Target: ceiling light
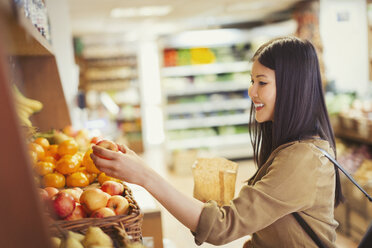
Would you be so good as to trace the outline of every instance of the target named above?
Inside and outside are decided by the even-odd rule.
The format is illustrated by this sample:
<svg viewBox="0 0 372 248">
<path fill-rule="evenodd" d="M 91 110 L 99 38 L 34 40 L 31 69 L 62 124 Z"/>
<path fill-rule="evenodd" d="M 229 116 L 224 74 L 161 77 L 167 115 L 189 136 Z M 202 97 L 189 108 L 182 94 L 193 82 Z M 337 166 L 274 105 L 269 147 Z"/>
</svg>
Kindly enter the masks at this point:
<svg viewBox="0 0 372 248">
<path fill-rule="evenodd" d="M 115 18 L 130 17 L 134 17 L 138 15 L 138 11 L 137 8 L 116 8 L 111 11 L 110 16 Z"/>
<path fill-rule="evenodd" d="M 114 18 L 142 17 L 149 16 L 164 16 L 168 14 L 172 11 L 172 6 L 168 5 L 163 5 L 165 6 L 147 6 L 136 8 L 116 8 L 111 11 L 110 16 Z"/>
</svg>

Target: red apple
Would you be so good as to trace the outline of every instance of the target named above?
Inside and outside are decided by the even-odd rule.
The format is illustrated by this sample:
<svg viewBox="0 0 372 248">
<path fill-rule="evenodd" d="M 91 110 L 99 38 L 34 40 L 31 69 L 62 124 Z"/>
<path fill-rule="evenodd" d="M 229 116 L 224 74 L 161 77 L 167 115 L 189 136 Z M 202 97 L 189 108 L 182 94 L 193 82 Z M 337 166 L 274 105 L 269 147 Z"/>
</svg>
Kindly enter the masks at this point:
<svg viewBox="0 0 372 248">
<path fill-rule="evenodd" d="M 113 142 L 109 140 L 101 140 L 97 142 L 96 145 L 100 146 L 107 149 L 117 152 L 119 151 L 119 149 L 116 143 Z"/>
<path fill-rule="evenodd" d="M 101 190 L 107 193 L 112 196 L 115 195 L 121 195 L 123 193 L 124 189 L 124 185 L 118 182 L 112 181 L 106 181 L 102 184 L 101 189 Z"/>
<path fill-rule="evenodd" d="M 90 143 L 95 144 L 96 144 L 103 138 L 99 137 L 96 136 L 92 138 L 90 142 Z"/>
<path fill-rule="evenodd" d="M 64 192 L 58 192 L 53 198 L 53 203 L 52 203 L 54 211 L 57 215 L 59 217 L 63 219 L 64 218 L 71 214 L 74 211 L 76 203 L 73 197 L 70 195 Z"/>
<path fill-rule="evenodd" d="M 107 207 L 102 207 L 104 208 L 101 208 L 93 212 L 90 217 L 95 218 L 102 218 L 111 216 L 115 216 L 116 215 L 114 211 L 111 209 Z"/>
<path fill-rule="evenodd" d="M 54 187 L 47 187 L 45 188 L 44 188 L 47 192 L 49 196 L 50 199 L 60 191 L 56 188 Z"/>
<path fill-rule="evenodd" d="M 97 210 L 106 206 L 107 202 L 110 197 L 111 196 L 101 190 L 96 188 L 89 188 L 84 191 L 81 195 L 80 199 L 80 203 L 86 213 L 90 214 L 96 210 Z"/>
<path fill-rule="evenodd" d="M 81 219 L 87 217 L 87 215 L 83 209 L 81 205 L 77 204 L 73 212 L 64 219 L 65 220 L 76 220 Z"/>
<path fill-rule="evenodd" d="M 118 195 L 113 195 L 115 196 L 110 197 L 109 201 L 108 199 L 107 207 L 111 209 L 115 212 L 116 215 L 120 215 L 125 214 L 128 212 L 129 208 L 129 204 L 127 200 L 127 199 L 122 196 Z"/>
<path fill-rule="evenodd" d="M 39 188 L 38 187 L 38 191 L 41 198 L 43 202 L 49 199 L 49 197 L 48 193 L 45 189 Z"/>
</svg>

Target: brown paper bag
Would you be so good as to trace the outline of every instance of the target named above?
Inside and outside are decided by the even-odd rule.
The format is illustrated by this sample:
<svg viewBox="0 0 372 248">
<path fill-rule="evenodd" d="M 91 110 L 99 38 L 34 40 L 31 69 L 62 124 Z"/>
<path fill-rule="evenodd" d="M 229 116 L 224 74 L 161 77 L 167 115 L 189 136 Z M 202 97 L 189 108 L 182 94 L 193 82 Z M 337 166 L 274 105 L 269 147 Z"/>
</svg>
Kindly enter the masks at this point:
<svg viewBox="0 0 372 248">
<path fill-rule="evenodd" d="M 238 164 L 234 162 L 228 160 L 224 158 L 198 158 L 192 167 L 192 171 L 194 180 L 194 190 L 193 194 L 195 198 L 204 202 L 211 200 L 215 200 L 220 206 L 224 205 L 228 205 L 230 201 L 234 198 L 235 190 L 235 186 Z"/>
</svg>

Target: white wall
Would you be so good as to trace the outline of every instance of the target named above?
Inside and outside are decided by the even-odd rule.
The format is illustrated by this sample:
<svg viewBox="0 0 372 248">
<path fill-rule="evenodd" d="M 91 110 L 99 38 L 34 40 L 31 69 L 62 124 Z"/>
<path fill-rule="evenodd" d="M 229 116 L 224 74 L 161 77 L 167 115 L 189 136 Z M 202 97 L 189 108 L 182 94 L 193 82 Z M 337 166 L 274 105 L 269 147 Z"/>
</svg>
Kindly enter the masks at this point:
<svg viewBox="0 0 372 248">
<path fill-rule="evenodd" d="M 46 0 L 46 4 L 50 21 L 51 31 L 51 36 L 53 49 L 56 59 L 64 93 L 69 110 L 72 123 L 75 126 L 79 126 L 76 122 L 80 119 L 75 115 L 77 114 L 76 99 L 78 89 L 79 77 L 78 67 L 75 63 L 72 37 L 68 3 L 68 0 Z"/>
<path fill-rule="evenodd" d="M 366 0 L 320 0 L 320 31 L 324 49 L 324 60 L 326 68 L 326 75 L 328 80 L 334 80 L 338 89 L 342 91 L 356 91 L 359 96 L 364 96 L 369 83 L 368 62 L 368 47 L 367 24 L 367 11 Z"/>
</svg>

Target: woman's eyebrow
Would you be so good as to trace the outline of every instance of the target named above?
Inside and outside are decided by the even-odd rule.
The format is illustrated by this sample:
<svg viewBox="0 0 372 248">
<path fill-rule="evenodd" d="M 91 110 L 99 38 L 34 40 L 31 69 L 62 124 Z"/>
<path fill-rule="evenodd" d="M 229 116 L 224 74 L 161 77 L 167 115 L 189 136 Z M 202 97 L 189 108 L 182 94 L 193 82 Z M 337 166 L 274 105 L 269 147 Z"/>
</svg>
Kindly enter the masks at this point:
<svg viewBox="0 0 372 248">
<path fill-rule="evenodd" d="M 261 77 L 268 77 L 266 75 L 262 74 L 258 75 L 257 74 L 256 78 Z"/>
</svg>

